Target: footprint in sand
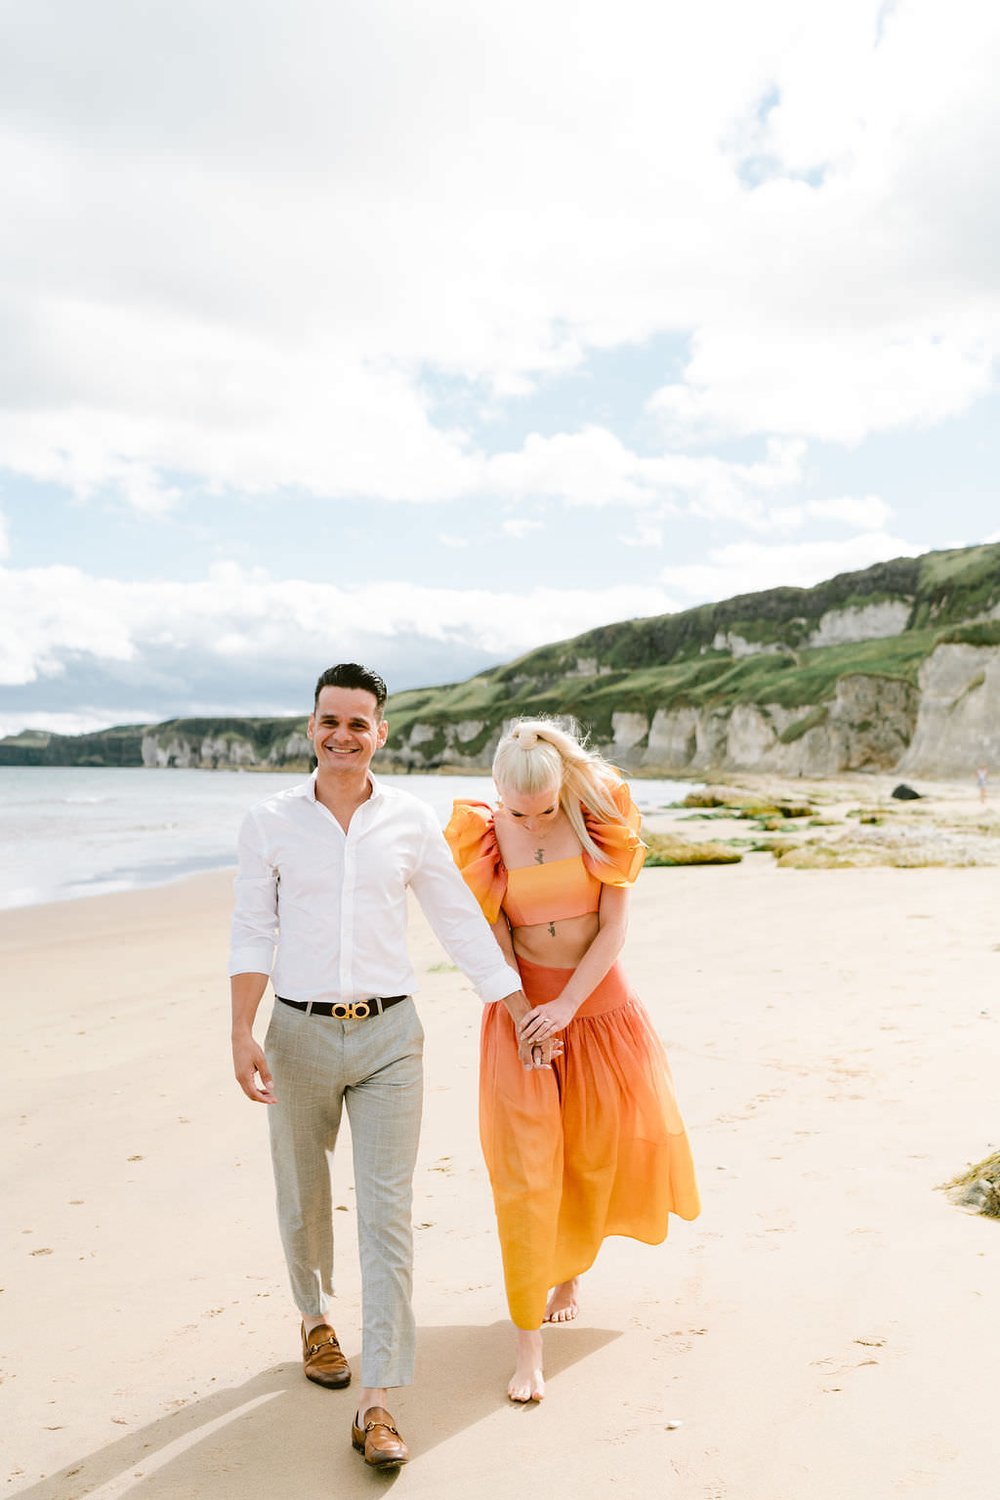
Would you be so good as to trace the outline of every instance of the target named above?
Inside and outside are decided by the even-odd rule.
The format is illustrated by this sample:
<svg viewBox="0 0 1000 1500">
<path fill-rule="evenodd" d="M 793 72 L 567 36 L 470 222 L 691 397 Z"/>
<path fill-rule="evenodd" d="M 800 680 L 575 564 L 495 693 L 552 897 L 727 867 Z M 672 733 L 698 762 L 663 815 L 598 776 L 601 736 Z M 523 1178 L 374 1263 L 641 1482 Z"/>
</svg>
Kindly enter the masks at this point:
<svg viewBox="0 0 1000 1500">
<path fill-rule="evenodd" d="M 859 1337 L 853 1340 L 853 1345 L 858 1346 L 858 1350 L 839 1357 L 835 1356 L 824 1357 L 811 1362 L 812 1366 L 818 1368 L 838 1382 L 855 1370 L 880 1365 L 880 1360 L 871 1354 L 866 1358 L 856 1358 L 857 1352 L 861 1350 L 869 1351 L 885 1347 L 887 1340 L 877 1335 Z M 845 1388 L 841 1383 L 822 1386 L 821 1390 L 825 1393 L 839 1393 Z"/>
</svg>

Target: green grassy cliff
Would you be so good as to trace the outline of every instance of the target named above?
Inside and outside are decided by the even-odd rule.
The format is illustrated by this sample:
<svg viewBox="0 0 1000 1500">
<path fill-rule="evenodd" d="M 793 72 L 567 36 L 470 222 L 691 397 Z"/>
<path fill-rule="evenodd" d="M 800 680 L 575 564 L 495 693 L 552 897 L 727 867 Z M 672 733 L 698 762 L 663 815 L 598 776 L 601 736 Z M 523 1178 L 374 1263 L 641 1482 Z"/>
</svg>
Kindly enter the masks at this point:
<svg viewBox="0 0 1000 1500">
<path fill-rule="evenodd" d="M 778 588 L 675 614 L 612 624 L 539 649 L 461 684 L 394 695 L 389 703 L 394 737 L 405 736 L 415 723 L 441 728 L 458 720 L 481 721 L 480 738 L 513 713 L 571 713 L 603 740 L 611 736 L 615 713 L 653 714 L 665 708 L 731 708 L 738 704 L 772 703 L 788 709 L 815 707 L 834 698 L 839 679 L 856 674 L 902 680 L 916 688 L 920 667 L 940 642 L 1000 645 L 1000 620 L 969 623 L 1000 604 L 1000 544 L 884 562 L 861 572 L 843 574 L 811 589 Z M 892 607 L 902 628 L 888 635 L 811 645 L 825 618 L 855 619 L 861 633 L 879 605 Z"/>
<path fill-rule="evenodd" d="M 504 720 L 527 714 L 571 715 L 623 764 L 639 770 L 698 774 L 718 767 L 763 765 L 786 771 L 884 768 L 903 763 L 914 739 L 928 764 L 994 755 L 991 724 L 1000 719 L 1000 634 L 1000 543 L 889 561 L 836 577 L 810 589 L 777 588 L 662 616 L 619 622 L 550 644 L 460 683 L 396 693 L 389 699 L 390 741 L 381 758 L 384 767 L 418 770 L 487 767 Z M 182 719 L 76 737 L 27 734 L 0 742 L 0 764 L 49 764 L 299 768 L 310 764 L 304 718 Z"/>
</svg>

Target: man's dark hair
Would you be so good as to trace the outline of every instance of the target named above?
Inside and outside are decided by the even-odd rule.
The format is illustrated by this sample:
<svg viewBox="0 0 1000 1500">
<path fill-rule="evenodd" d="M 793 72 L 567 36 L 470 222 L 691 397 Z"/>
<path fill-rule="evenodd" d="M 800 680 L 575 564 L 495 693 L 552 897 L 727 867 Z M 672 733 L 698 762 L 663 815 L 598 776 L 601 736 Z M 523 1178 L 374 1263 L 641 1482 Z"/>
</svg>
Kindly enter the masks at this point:
<svg viewBox="0 0 1000 1500">
<path fill-rule="evenodd" d="M 376 717 L 381 718 L 387 695 L 387 687 L 382 677 L 370 669 L 358 663 L 349 662 L 338 664 L 321 673 L 316 685 L 314 700 L 314 710 L 317 705 L 320 693 L 324 687 L 336 687 L 365 690 L 373 695 L 376 701 Z"/>
</svg>

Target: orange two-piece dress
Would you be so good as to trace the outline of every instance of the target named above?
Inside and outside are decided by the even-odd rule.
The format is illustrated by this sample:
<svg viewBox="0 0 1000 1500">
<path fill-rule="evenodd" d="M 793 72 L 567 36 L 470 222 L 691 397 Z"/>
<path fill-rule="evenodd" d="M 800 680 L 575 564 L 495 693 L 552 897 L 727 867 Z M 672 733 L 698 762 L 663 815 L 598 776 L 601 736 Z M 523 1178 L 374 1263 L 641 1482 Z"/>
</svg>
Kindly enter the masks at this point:
<svg viewBox="0 0 1000 1500">
<path fill-rule="evenodd" d="M 549 1070 L 525 1070 L 519 1060 L 513 1022 L 502 1001 L 485 1006 L 481 1032 L 480 1125 L 482 1147 L 492 1186 L 511 1318 L 520 1329 L 540 1327 L 549 1289 L 589 1269 L 606 1235 L 622 1235 L 655 1245 L 666 1239 L 670 1212 L 691 1220 L 700 1208 L 689 1142 L 678 1108 L 667 1057 L 646 1013 L 617 962 L 578 1010 L 562 1034 L 564 1051 Z M 607 861 L 588 854 L 507 871 L 500 855 L 491 807 L 478 801 L 457 801 L 445 832 L 456 862 L 491 924 L 503 910 L 513 927 L 558 921 L 598 910 L 602 885 L 632 885 L 646 854 L 638 835 L 639 817 L 624 781 L 612 790 L 622 821 L 600 822 L 583 809 L 588 831 Z M 526 997 L 535 1005 L 557 998 L 573 972 L 517 958 Z"/>
</svg>

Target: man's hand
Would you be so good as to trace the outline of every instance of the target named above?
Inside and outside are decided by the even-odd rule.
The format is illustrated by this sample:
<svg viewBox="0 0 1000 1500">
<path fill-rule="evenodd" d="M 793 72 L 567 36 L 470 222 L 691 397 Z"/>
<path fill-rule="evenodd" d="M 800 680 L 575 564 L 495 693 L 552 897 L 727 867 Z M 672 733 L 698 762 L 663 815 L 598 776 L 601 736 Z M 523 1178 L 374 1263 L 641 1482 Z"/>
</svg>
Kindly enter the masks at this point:
<svg viewBox="0 0 1000 1500">
<path fill-rule="evenodd" d="M 552 1059 L 561 1055 L 564 1049 L 561 1039 L 557 1037 L 553 1037 L 544 1043 L 536 1042 L 532 1044 L 520 1040 L 518 1048 L 519 1058 L 526 1070 L 550 1068 Z"/>
<path fill-rule="evenodd" d="M 268 1104 L 276 1102 L 272 1089 L 272 1079 L 264 1051 L 255 1040 L 253 1034 L 254 1019 L 268 982 L 267 973 L 247 971 L 231 976 L 232 1016 L 231 1032 L 234 1073 L 244 1093 L 253 1101 Z"/>
<path fill-rule="evenodd" d="M 256 1102 L 271 1104 L 277 1102 L 272 1087 L 272 1079 L 264 1052 L 251 1033 L 233 1034 L 232 1045 L 234 1071 L 236 1078 L 247 1097 Z"/>
<path fill-rule="evenodd" d="M 526 1070 L 550 1067 L 552 1059 L 563 1053 L 563 1042 L 554 1035 L 545 1040 L 536 1037 L 532 1040 L 525 1040 L 522 1035 L 522 1028 L 529 1015 L 537 1013 L 530 1010 L 530 1004 L 522 991 L 516 991 L 502 999 L 513 1021 L 518 1042 L 519 1059 Z"/>
</svg>

